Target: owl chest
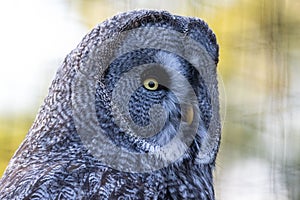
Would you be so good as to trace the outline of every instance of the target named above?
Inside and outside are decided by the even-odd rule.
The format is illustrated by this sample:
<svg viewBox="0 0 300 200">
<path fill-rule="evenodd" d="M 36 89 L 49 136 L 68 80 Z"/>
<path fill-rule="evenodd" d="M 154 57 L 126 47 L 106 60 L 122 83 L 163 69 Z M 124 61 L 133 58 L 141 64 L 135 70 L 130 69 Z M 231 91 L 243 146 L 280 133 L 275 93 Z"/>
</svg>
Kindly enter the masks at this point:
<svg viewBox="0 0 300 200">
<path fill-rule="evenodd" d="M 117 179 L 106 179 L 111 181 L 105 183 L 107 184 L 101 186 L 102 190 L 106 190 L 107 194 L 107 199 L 201 199 L 213 199 L 213 191 L 211 188 L 209 180 L 203 180 L 203 176 L 201 180 L 200 173 L 194 173 L 192 169 L 192 171 L 167 171 L 141 175 L 134 174 L 130 176 L 124 176 L 114 177 Z"/>
</svg>

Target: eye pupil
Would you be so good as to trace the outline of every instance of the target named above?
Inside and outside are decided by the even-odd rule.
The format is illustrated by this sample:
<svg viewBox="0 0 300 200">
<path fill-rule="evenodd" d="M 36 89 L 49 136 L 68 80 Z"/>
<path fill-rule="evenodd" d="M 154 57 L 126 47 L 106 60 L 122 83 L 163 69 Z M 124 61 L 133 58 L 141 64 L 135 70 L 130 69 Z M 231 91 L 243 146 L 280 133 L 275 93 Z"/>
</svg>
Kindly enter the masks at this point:
<svg viewBox="0 0 300 200">
<path fill-rule="evenodd" d="M 148 85 L 150 88 L 154 88 L 155 87 L 155 83 L 152 81 L 150 81 L 149 80 Z"/>
</svg>

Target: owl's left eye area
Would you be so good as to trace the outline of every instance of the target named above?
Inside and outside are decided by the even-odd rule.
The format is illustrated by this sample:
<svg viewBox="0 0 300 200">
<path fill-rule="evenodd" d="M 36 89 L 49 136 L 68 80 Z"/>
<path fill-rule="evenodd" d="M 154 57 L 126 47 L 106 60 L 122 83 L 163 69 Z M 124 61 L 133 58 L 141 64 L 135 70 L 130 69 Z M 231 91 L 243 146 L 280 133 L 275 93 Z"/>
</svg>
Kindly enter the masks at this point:
<svg viewBox="0 0 300 200">
<path fill-rule="evenodd" d="M 158 89 L 159 85 L 158 81 L 156 79 L 152 78 L 148 78 L 144 80 L 143 83 L 144 87 L 148 90 L 154 91 Z"/>
</svg>

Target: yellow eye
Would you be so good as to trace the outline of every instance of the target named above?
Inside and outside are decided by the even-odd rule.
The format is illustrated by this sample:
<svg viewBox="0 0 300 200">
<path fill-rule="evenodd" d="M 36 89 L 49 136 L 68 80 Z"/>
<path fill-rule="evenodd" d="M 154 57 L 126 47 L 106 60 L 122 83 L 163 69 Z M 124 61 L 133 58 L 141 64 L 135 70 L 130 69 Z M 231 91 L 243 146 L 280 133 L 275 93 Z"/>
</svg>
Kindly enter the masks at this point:
<svg viewBox="0 0 300 200">
<path fill-rule="evenodd" d="M 153 78 L 147 78 L 149 79 L 145 79 L 143 83 L 144 87 L 149 90 L 153 90 L 151 91 L 157 90 L 159 85 L 157 80 Z"/>
</svg>

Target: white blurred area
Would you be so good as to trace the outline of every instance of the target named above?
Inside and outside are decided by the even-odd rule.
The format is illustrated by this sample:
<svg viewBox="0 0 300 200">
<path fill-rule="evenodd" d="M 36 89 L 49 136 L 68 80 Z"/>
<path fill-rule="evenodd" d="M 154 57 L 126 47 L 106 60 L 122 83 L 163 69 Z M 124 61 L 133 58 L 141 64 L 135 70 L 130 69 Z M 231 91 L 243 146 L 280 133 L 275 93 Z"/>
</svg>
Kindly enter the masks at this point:
<svg viewBox="0 0 300 200">
<path fill-rule="evenodd" d="M 61 64 L 65 56 L 80 42 L 82 38 L 87 32 L 87 28 L 80 24 L 80 20 L 73 11 L 68 8 L 65 1 L 57 0 L 10 0 L 0 2 L 0 22 L 1 26 L 0 37 L 0 91 L 1 95 L 0 102 L 0 113 L 3 115 L 17 113 L 30 113 L 34 114 L 39 107 L 43 99 L 47 94 L 48 89 L 57 69 Z"/>
<path fill-rule="evenodd" d="M 250 159 L 242 159 L 238 162 L 234 162 L 229 166 L 227 168 L 227 172 L 217 177 L 217 181 L 218 183 L 215 189 L 217 194 L 217 199 L 222 200 L 265 200 L 272 199 L 288 200 L 287 195 L 287 189 L 281 184 L 279 179 L 283 177 L 272 177 L 275 175 L 270 172 L 270 167 L 268 163 L 261 159 L 254 158 Z M 276 176 L 280 176 L 280 174 L 276 174 Z"/>
</svg>

